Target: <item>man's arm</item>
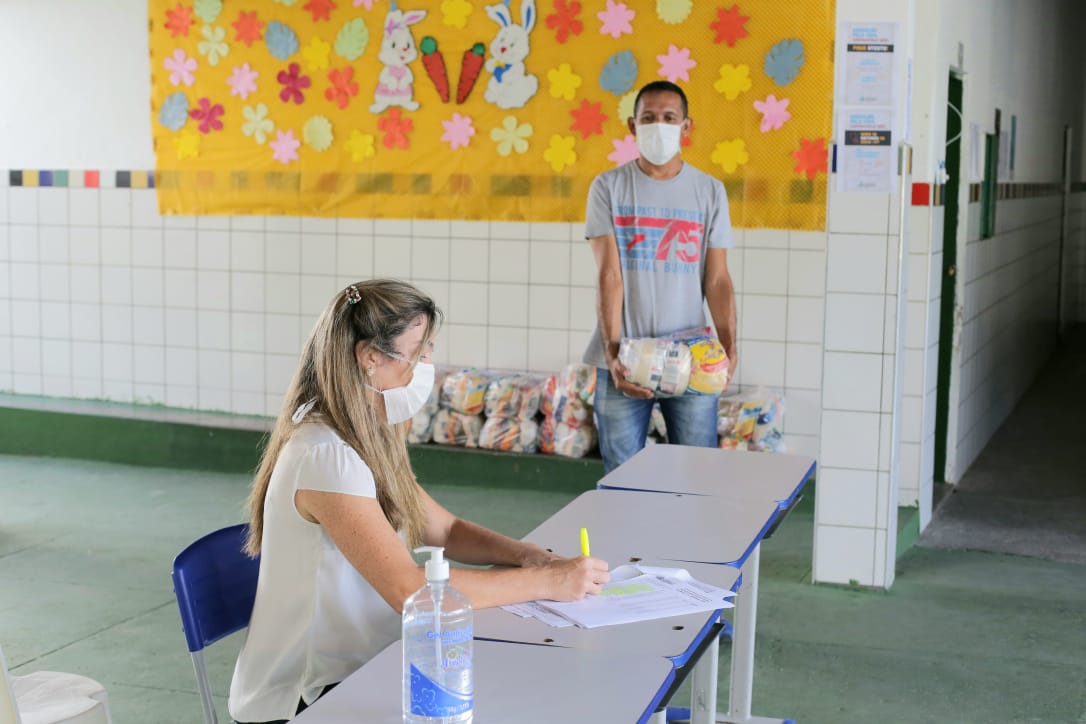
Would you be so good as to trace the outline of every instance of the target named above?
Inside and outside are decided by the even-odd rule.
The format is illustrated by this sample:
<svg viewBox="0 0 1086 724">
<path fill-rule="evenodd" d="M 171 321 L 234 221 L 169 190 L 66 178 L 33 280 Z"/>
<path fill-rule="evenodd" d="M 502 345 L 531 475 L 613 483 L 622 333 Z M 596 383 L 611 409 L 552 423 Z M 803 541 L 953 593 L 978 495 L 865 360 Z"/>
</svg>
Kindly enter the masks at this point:
<svg viewBox="0 0 1086 724">
<path fill-rule="evenodd" d="M 589 242 L 596 261 L 598 270 L 597 297 L 597 310 L 599 325 L 607 366 L 617 390 L 628 396 L 639 398 L 650 398 L 653 393 L 647 389 L 626 381 L 627 370 L 618 359 L 619 346 L 622 332 L 622 319 L 624 296 L 622 274 L 616 239 L 612 234 L 589 238 Z"/>
<path fill-rule="evenodd" d="M 728 375 L 728 385 L 734 376 L 737 364 L 735 332 L 736 328 L 736 310 L 733 284 L 727 265 L 727 248 L 712 248 L 707 251 L 704 290 L 705 298 L 719 339 L 727 354 L 729 362 Z"/>
</svg>

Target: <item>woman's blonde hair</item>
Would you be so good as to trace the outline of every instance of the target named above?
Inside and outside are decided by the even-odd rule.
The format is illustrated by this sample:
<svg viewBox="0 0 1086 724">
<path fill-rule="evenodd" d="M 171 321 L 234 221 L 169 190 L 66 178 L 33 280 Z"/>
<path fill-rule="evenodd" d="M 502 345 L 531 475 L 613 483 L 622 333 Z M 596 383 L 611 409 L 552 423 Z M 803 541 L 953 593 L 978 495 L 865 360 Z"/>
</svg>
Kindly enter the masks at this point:
<svg viewBox="0 0 1086 724">
<path fill-rule="evenodd" d="M 420 350 L 411 352 L 414 362 L 427 350 L 442 316 L 432 299 L 410 284 L 396 280 L 376 279 L 355 283 L 336 295 L 319 319 L 304 346 L 299 365 L 265 449 L 249 495 L 250 529 L 245 549 L 253 558 L 260 553 L 266 492 L 278 457 L 296 427 L 292 417 L 297 408 L 311 400 L 316 400 L 310 413 L 332 428 L 367 463 L 375 479 L 378 500 L 388 521 L 396 530 L 403 529 L 410 547 L 421 544 L 425 518 L 406 447 L 406 424 L 388 425 L 375 403 L 379 394 L 365 385 L 355 350 L 360 341 L 383 353 L 397 353 L 393 341 L 421 316 L 427 327 Z"/>
</svg>

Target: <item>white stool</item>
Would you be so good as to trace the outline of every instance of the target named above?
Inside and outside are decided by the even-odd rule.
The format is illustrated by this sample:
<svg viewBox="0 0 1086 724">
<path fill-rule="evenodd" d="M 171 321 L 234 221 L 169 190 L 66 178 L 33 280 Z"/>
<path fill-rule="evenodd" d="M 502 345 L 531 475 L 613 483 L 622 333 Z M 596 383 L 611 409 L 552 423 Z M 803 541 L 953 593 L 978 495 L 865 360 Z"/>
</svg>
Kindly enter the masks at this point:
<svg viewBox="0 0 1086 724">
<path fill-rule="evenodd" d="M 22 676 L 9 675 L 1 648 L 0 651 L 0 724 L 112 724 L 108 706 L 108 698 L 104 687 L 96 681 L 81 675 L 57 672 L 41 671 Z"/>
</svg>

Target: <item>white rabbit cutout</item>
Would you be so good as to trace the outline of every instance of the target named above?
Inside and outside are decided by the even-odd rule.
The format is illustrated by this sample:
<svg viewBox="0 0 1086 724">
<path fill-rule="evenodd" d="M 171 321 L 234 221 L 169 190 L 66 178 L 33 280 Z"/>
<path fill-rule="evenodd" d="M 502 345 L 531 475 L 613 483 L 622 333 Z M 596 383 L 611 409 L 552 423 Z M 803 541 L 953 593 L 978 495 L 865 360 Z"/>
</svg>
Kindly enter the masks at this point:
<svg viewBox="0 0 1086 724">
<path fill-rule="evenodd" d="M 409 26 L 419 22 L 427 15 L 425 10 L 400 11 L 394 2 L 385 19 L 384 32 L 380 50 L 377 57 L 385 66 L 379 74 L 374 103 L 370 107 L 371 113 L 380 113 L 391 106 L 400 106 L 407 110 L 415 110 L 420 106 L 413 98 L 413 73 L 407 65 L 418 57 L 418 51 Z"/>
<path fill-rule="evenodd" d="M 485 69 L 493 74 L 488 82 L 484 97 L 486 101 L 504 109 L 523 107 L 538 90 L 538 77 L 526 72 L 524 61 L 530 51 L 529 34 L 535 25 L 537 13 L 534 0 L 521 0 L 521 25 L 513 24 L 510 8 L 510 0 L 506 0 L 501 4 L 485 6 L 485 13 L 501 27 L 489 47 L 491 56 L 485 63 Z"/>
</svg>

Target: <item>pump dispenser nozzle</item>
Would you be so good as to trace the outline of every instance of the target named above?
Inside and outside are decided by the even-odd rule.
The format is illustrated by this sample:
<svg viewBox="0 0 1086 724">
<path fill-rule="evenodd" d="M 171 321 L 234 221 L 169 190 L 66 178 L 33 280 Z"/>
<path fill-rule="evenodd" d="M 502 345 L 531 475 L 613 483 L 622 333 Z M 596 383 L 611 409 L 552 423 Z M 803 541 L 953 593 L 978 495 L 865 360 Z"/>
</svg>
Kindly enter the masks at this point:
<svg viewBox="0 0 1086 724">
<path fill-rule="evenodd" d="M 444 558 L 444 548 L 439 546 L 422 546 L 414 549 L 414 553 L 430 553 L 430 558 L 425 565 L 425 574 L 427 582 L 443 582 L 449 580 L 450 572 L 449 564 Z"/>
</svg>

